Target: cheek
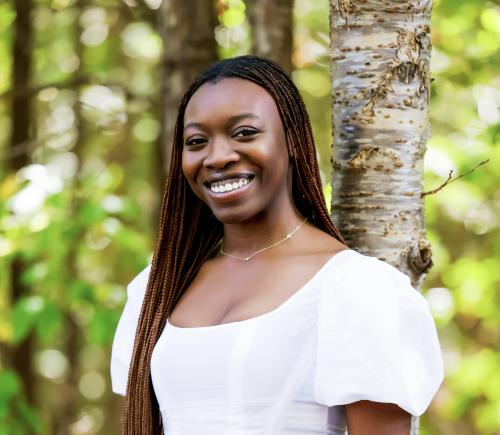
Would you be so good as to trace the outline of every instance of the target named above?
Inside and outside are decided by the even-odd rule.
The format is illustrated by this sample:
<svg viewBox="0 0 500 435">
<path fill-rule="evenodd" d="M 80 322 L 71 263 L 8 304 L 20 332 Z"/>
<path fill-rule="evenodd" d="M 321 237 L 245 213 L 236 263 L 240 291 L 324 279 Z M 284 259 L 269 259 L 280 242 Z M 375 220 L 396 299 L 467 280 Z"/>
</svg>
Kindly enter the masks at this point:
<svg viewBox="0 0 500 435">
<path fill-rule="evenodd" d="M 196 162 L 192 155 L 191 156 L 189 152 L 183 151 L 182 156 L 182 171 L 184 175 L 188 180 L 188 181 L 192 181 L 196 173 Z"/>
<path fill-rule="evenodd" d="M 267 174 L 274 179 L 281 179 L 285 176 L 287 171 L 290 164 L 288 152 L 287 148 L 286 143 L 275 141 L 272 142 L 270 142 L 266 148 L 262 150 L 261 157 L 261 161 L 266 163 L 265 165 L 268 169 Z"/>
<path fill-rule="evenodd" d="M 188 152 L 184 151 L 182 154 L 181 168 L 184 176 L 193 193 L 199 198 L 203 200 L 202 188 L 196 182 L 196 177 L 198 172 L 199 166 L 198 158 L 197 158 Z"/>
<path fill-rule="evenodd" d="M 185 178 L 188 184 L 191 188 L 191 190 L 195 191 L 194 180 L 196 171 L 195 171 L 192 163 L 189 159 L 184 157 L 184 155 L 183 154 L 182 161 L 182 171 Z"/>
</svg>

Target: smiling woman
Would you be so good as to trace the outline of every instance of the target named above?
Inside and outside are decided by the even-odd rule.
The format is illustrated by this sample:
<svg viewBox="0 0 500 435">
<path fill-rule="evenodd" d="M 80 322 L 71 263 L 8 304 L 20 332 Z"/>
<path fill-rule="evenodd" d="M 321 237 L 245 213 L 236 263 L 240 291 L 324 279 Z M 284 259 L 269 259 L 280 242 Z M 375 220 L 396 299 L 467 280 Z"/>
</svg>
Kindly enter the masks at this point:
<svg viewBox="0 0 500 435">
<path fill-rule="evenodd" d="M 443 379 L 442 359 L 436 330 L 425 299 L 411 287 L 408 277 L 386 263 L 349 249 L 327 213 L 310 125 L 302 98 L 288 76 L 274 63 L 251 55 L 218 62 L 198 77 L 181 101 L 176 127 L 171 165 L 163 200 L 158 239 L 152 263 L 128 285 L 128 299 L 116 331 L 111 362 L 112 390 L 126 397 L 122 418 L 122 434 L 302 434 L 344 434 L 347 428 L 350 435 L 409 434 L 410 416 L 423 414 Z"/>
<path fill-rule="evenodd" d="M 182 153 L 182 170 L 193 192 L 208 205 L 218 220 L 223 222 L 247 220 L 270 207 L 280 204 L 294 204 L 291 195 L 291 168 L 284 131 L 275 102 L 266 90 L 254 83 L 237 78 L 227 78 L 214 83 L 206 83 L 198 89 L 189 102 L 185 111 L 184 145 Z M 248 241 L 244 246 L 245 252 L 254 249 L 247 243 L 253 243 L 257 247 L 261 240 Z"/>
</svg>

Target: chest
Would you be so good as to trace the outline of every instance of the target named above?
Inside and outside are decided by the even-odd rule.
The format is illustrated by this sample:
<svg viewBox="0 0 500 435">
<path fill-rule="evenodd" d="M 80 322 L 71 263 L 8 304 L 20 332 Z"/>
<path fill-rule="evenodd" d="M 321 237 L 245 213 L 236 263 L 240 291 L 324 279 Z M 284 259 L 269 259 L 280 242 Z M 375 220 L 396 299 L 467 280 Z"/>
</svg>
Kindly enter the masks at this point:
<svg viewBox="0 0 500 435">
<path fill-rule="evenodd" d="M 320 279 L 322 274 L 317 273 L 306 284 L 271 311 L 247 319 L 199 327 L 180 327 L 167 322 L 153 351 L 151 362 L 151 375 L 153 387 L 164 421 L 168 422 L 167 434 L 172 435 L 203 433 L 218 434 L 262 434 L 264 429 L 276 416 L 280 417 L 283 428 L 276 432 L 281 434 L 298 433 L 311 435 L 316 433 L 343 434 L 345 426 L 343 407 L 327 407 L 314 401 L 316 355 L 317 351 L 316 334 L 320 296 L 325 285 L 330 286 L 329 280 Z M 297 386 L 289 392 L 290 380 Z M 275 407 L 284 403 L 284 409 Z M 331 429 L 336 427 L 340 428 L 338 432 Z"/>
<path fill-rule="evenodd" d="M 321 256 L 312 257 L 306 262 L 291 263 L 290 261 L 280 261 L 275 264 L 250 267 L 246 265 L 233 265 L 229 268 L 218 265 L 204 265 L 181 297 L 170 315 L 170 322 L 174 325 L 183 327 L 194 326 L 212 326 L 244 320 L 256 317 L 274 310 L 281 305 L 308 284 L 325 262 L 325 257 Z"/>
<path fill-rule="evenodd" d="M 233 322 L 207 327 L 183 328 L 167 323 L 156 345 L 152 356 L 151 371 L 154 387 L 160 402 L 165 398 L 178 404 L 191 403 L 195 400 L 213 402 L 228 400 L 258 400 L 277 397 L 316 321 L 318 290 L 313 287 L 306 287 L 275 310 L 245 321 Z"/>
</svg>

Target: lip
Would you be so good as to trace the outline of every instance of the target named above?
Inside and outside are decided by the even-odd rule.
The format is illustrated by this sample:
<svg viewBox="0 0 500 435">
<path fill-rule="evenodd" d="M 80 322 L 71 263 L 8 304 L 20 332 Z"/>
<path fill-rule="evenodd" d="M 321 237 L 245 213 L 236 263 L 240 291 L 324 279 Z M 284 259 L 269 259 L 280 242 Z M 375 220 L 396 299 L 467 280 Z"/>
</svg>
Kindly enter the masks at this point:
<svg viewBox="0 0 500 435">
<path fill-rule="evenodd" d="M 252 179 L 255 175 L 251 173 L 238 172 L 238 173 L 234 172 L 236 173 L 217 173 L 209 177 L 205 180 L 203 184 L 208 187 L 212 183 L 228 179 L 237 178 L 248 178 Z"/>
<path fill-rule="evenodd" d="M 246 193 L 253 184 L 256 177 L 252 176 L 248 184 L 238 189 L 232 191 L 216 193 L 211 191 L 210 187 L 204 184 L 205 189 L 207 190 L 210 197 L 216 201 L 221 202 L 228 202 L 233 201 L 239 198 Z"/>
</svg>

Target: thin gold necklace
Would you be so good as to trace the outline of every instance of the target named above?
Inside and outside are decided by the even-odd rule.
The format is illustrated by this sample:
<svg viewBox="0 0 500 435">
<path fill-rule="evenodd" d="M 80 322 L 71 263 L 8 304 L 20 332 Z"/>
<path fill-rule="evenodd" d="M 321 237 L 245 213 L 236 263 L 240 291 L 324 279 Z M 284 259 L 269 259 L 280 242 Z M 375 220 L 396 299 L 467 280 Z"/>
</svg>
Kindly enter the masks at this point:
<svg viewBox="0 0 500 435">
<path fill-rule="evenodd" d="M 251 259 L 254 256 L 261 252 L 271 248 L 291 238 L 294 233 L 306 222 L 307 218 L 307 216 L 301 224 L 300 224 L 283 238 L 279 241 L 267 247 L 261 249 L 250 255 L 246 257 L 240 257 L 224 252 L 222 248 L 223 242 L 223 240 L 222 240 L 220 252 L 222 255 L 226 255 L 237 259 L 247 261 Z"/>
</svg>

